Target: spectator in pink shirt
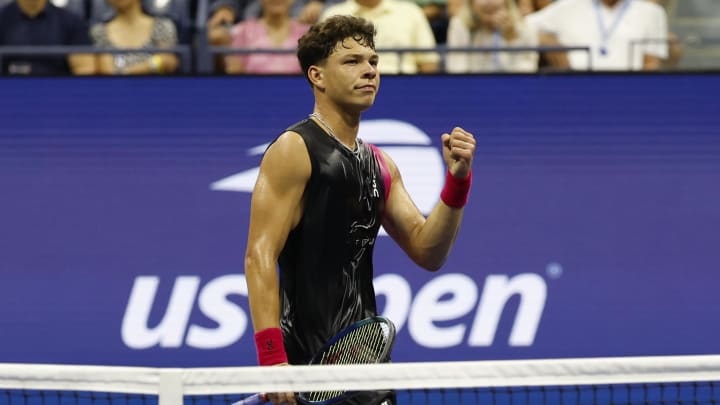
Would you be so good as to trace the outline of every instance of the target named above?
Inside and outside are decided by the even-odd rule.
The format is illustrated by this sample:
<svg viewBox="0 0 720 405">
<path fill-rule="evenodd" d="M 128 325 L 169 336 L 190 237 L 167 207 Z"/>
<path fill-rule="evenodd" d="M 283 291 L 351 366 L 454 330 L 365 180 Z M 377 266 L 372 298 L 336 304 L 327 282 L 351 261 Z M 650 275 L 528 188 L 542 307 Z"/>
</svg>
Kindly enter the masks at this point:
<svg viewBox="0 0 720 405">
<path fill-rule="evenodd" d="M 232 28 L 231 34 L 232 40 L 231 46 L 238 48 L 261 49 L 279 49 L 296 50 L 298 39 L 308 30 L 309 26 L 299 22 L 290 16 L 290 11 L 293 0 L 262 0 L 263 13 L 261 19 L 252 19 L 240 22 Z M 284 74 L 301 73 L 301 69 L 296 56 L 292 51 L 287 53 L 261 53 L 228 55 L 225 59 L 225 71 L 229 74 Z"/>
</svg>

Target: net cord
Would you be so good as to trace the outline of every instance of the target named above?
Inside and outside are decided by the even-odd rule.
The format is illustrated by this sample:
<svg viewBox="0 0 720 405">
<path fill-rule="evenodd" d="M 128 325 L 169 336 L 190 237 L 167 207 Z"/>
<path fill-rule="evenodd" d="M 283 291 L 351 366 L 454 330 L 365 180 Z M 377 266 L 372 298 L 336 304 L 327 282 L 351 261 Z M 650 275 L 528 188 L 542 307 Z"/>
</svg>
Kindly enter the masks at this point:
<svg viewBox="0 0 720 405">
<path fill-rule="evenodd" d="M 677 356 L 485 361 L 395 363 L 383 364 L 275 367 L 150 368 L 136 367 L 22 364 L 0 363 L 0 389 L 91 391 L 159 395 L 160 405 L 181 405 L 183 395 L 214 395 L 265 392 L 332 390 L 346 390 L 350 386 L 354 390 L 458 388 L 474 387 L 545 386 L 610 384 L 630 384 L 705 381 L 720 381 L 720 356 L 713 355 Z"/>
</svg>

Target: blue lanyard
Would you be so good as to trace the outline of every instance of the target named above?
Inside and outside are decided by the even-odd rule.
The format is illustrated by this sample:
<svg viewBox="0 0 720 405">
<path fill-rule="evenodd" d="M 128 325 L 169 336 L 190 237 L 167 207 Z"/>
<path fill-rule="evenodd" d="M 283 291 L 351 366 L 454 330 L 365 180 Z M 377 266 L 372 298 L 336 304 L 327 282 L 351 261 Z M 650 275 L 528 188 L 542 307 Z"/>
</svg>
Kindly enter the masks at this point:
<svg viewBox="0 0 720 405">
<path fill-rule="evenodd" d="M 600 56 L 606 56 L 608 52 L 607 47 L 607 43 L 611 36 L 618 26 L 632 0 L 624 0 L 622 5 L 610 27 L 606 30 L 602 17 L 602 12 L 600 4 L 600 0 L 593 0 L 599 29 L 601 37 Z"/>
<path fill-rule="evenodd" d="M 503 66 L 501 61 L 500 60 L 499 52 L 495 51 L 494 53 L 493 51 L 493 60 L 495 67 L 496 70 L 503 70 Z M 501 44 L 501 35 L 499 31 L 494 31 L 493 36 L 493 44 L 495 49 L 496 49 L 500 48 Z"/>
</svg>

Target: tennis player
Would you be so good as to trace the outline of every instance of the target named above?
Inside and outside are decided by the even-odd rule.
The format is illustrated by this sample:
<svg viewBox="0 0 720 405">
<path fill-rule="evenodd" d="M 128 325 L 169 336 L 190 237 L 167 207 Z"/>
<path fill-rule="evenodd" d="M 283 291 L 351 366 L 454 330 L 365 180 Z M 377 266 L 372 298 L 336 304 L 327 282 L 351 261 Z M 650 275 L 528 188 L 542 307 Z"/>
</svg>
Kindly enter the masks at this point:
<svg viewBox="0 0 720 405">
<path fill-rule="evenodd" d="M 337 332 L 354 322 L 376 314 L 372 255 L 380 225 L 420 267 L 433 271 L 439 269 L 448 255 L 458 231 L 471 184 L 471 169 L 476 143 L 472 134 L 458 127 L 441 136 L 443 156 L 448 168 L 446 180 L 439 202 L 426 219 L 408 195 L 397 167 L 388 155 L 357 137 L 362 113 L 373 105 L 379 87 L 378 58 L 374 45 L 375 27 L 364 19 L 348 16 L 334 16 L 315 25 L 299 40 L 297 55 L 315 98 L 314 110 L 308 117 L 290 127 L 273 142 L 264 155 L 253 194 L 245 266 L 259 365 L 307 364 L 315 353 Z M 268 394 L 274 404 L 295 403 L 292 393 Z M 363 404 L 393 404 L 378 394 L 375 399 L 356 401 Z"/>
</svg>

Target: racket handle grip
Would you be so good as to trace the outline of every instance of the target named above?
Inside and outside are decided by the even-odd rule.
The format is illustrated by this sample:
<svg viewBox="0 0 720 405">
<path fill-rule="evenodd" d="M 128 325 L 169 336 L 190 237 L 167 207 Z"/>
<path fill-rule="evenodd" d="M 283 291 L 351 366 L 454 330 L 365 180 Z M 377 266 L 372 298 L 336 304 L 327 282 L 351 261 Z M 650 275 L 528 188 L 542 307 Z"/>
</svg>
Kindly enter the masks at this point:
<svg viewBox="0 0 720 405">
<path fill-rule="evenodd" d="M 259 393 L 251 396 L 242 400 L 235 402 L 231 405 L 263 405 L 267 402 L 266 399 L 265 394 Z"/>
</svg>

